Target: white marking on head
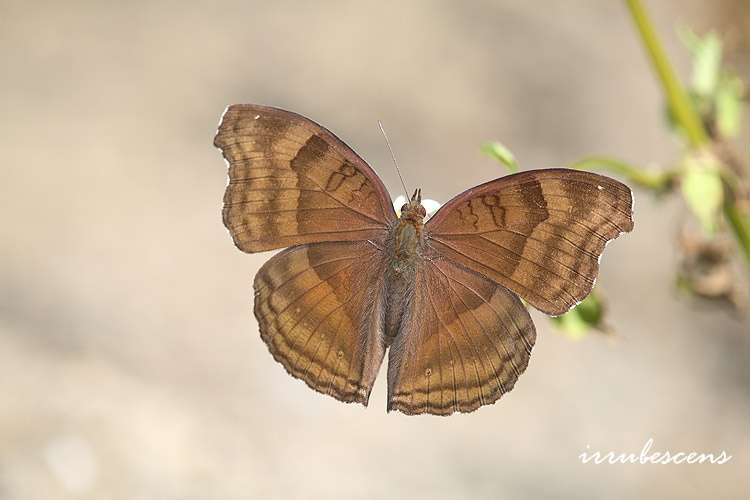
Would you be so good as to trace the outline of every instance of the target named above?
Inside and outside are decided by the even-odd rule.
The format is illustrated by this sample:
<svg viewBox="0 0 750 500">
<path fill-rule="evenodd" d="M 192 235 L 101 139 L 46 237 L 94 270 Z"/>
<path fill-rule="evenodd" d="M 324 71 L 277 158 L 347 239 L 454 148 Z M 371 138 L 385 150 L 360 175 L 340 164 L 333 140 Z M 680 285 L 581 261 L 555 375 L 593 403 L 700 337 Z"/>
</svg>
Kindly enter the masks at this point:
<svg viewBox="0 0 750 500">
<path fill-rule="evenodd" d="M 440 202 L 430 199 L 425 199 L 421 202 L 426 211 L 426 218 L 428 218 L 438 211 L 441 206 Z"/>
<path fill-rule="evenodd" d="M 425 219 L 429 219 L 433 215 L 435 214 L 442 205 L 440 202 L 430 199 L 423 199 L 420 204 L 425 208 L 426 214 Z M 393 202 L 394 208 L 398 217 L 402 216 L 401 215 L 401 207 L 409 201 L 404 195 L 398 195 Z"/>
<path fill-rule="evenodd" d="M 408 201 L 404 195 L 401 195 L 397 196 L 393 203 L 394 204 L 394 208 L 399 218 L 401 215 L 401 207 Z"/>
</svg>

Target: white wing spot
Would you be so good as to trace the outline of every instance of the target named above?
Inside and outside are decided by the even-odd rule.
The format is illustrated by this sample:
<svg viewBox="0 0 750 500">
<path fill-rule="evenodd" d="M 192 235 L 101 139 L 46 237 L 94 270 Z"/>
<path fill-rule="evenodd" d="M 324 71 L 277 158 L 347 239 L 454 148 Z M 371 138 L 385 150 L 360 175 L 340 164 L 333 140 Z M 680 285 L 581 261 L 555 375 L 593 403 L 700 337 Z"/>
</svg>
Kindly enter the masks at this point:
<svg viewBox="0 0 750 500">
<path fill-rule="evenodd" d="M 254 117 L 254 120 L 258 120 L 260 117 L 259 113 L 258 115 L 257 113 Z"/>
</svg>

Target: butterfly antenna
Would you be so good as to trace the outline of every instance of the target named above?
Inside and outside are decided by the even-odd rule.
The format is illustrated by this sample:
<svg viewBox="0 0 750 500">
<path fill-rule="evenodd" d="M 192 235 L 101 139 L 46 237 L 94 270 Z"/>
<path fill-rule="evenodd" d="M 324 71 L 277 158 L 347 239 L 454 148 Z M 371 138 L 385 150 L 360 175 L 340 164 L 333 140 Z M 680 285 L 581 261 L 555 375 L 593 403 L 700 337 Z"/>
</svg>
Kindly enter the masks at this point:
<svg viewBox="0 0 750 500">
<path fill-rule="evenodd" d="M 381 122 L 378 119 L 378 124 L 381 131 L 384 137 L 393 160 L 395 168 L 405 193 L 407 200 L 409 199 L 408 190 L 406 186 L 397 163 L 394 153 L 387 135 Z"/>
</svg>

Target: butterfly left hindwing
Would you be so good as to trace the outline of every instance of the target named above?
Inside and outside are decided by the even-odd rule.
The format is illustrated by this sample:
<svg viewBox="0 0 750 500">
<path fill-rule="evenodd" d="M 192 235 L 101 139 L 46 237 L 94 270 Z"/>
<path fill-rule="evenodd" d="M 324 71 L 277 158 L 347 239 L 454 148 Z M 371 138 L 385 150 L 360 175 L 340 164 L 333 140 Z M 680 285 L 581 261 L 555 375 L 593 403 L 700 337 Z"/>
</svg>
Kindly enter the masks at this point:
<svg viewBox="0 0 750 500">
<path fill-rule="evenodd" d="M 382 334 L 382 321 L 384 302 L 382 254 L 368 242 L 325 242 L 292 247 L 274 256 L 261 269 L 255 277 L 255 314 L 260 327 L 261 336 L 275 359 L 281 363 L 291 375 L 304 381 L 312 388 L 342 401 L 355 401 L 366 405 L 372 386 L 385 353 L 385 344 Z"/>
</svg>

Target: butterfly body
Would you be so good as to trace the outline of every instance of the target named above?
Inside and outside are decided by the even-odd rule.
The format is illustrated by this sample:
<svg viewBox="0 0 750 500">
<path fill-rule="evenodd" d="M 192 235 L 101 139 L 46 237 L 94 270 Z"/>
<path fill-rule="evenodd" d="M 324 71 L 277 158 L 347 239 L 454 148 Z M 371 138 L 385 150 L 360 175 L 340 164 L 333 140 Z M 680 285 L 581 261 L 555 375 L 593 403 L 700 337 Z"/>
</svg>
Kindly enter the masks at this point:
<svg viewBox="0 0 750 500">
<path fill-rule="evenodd" d="M 402 206 L 398 220 L 391 227 L 386 243 L 386 250 L 383 255 L 386 262 L 385 282 L 387 298 L 385 305 L 385 328 L 384 332 L 386 344 L 390 346 L 399 331 L 404 315 L 409 309 L 409 303 L 413 294 L 413 289 L 418 266 L 425 250 L 424 233 L 424 218 L 427 210 L 421 205 L 421 191 L 416 190 L 410 201 Z"/>
<path fill-rule="evenodd" d="M 238 248 L 248 253 L 285 248 L 267 261 L 254 278 L 255 312 L 262 338 L 272 355 L 291 374 L 315 390 L 346 402 L 367 404 L 379 367 L 388 355 L 388 407 L 407 414 L 468 412 L 495 401 L 511 390 L 527 366 L 536 337 L 535 327 L 520 297 L 546 314 L 561 315 L 591 291 L 606 242 L 632 229 L 632 195 L 627 186 L 598 174 L 564 169 L 533 170 L 503 177 L 465 191 L 445 204 L 426 222 L 419 189 L 397 216 L 385 186 L 368 164 L 327 129 L 295 113 L 258 105 L 232 105 L 225 111 L 214 142 L 228 162 L 229 181 L 224 198 L 223 220 Z"/>
<path fill-rule="evenodd" d="M 401 210 L 401 214 L 397 222 L 392 228 L 392 238 L 388 239 L 392 241 L 393 251 L 392 258 L 393 268 L 398 272 L 409 267 L 413 267 L 424 247 L 423 233 L 426 210 L 421 204 L 421 190 L 416 190 L 409 203 L 404 204 Z"/>
</svg>

